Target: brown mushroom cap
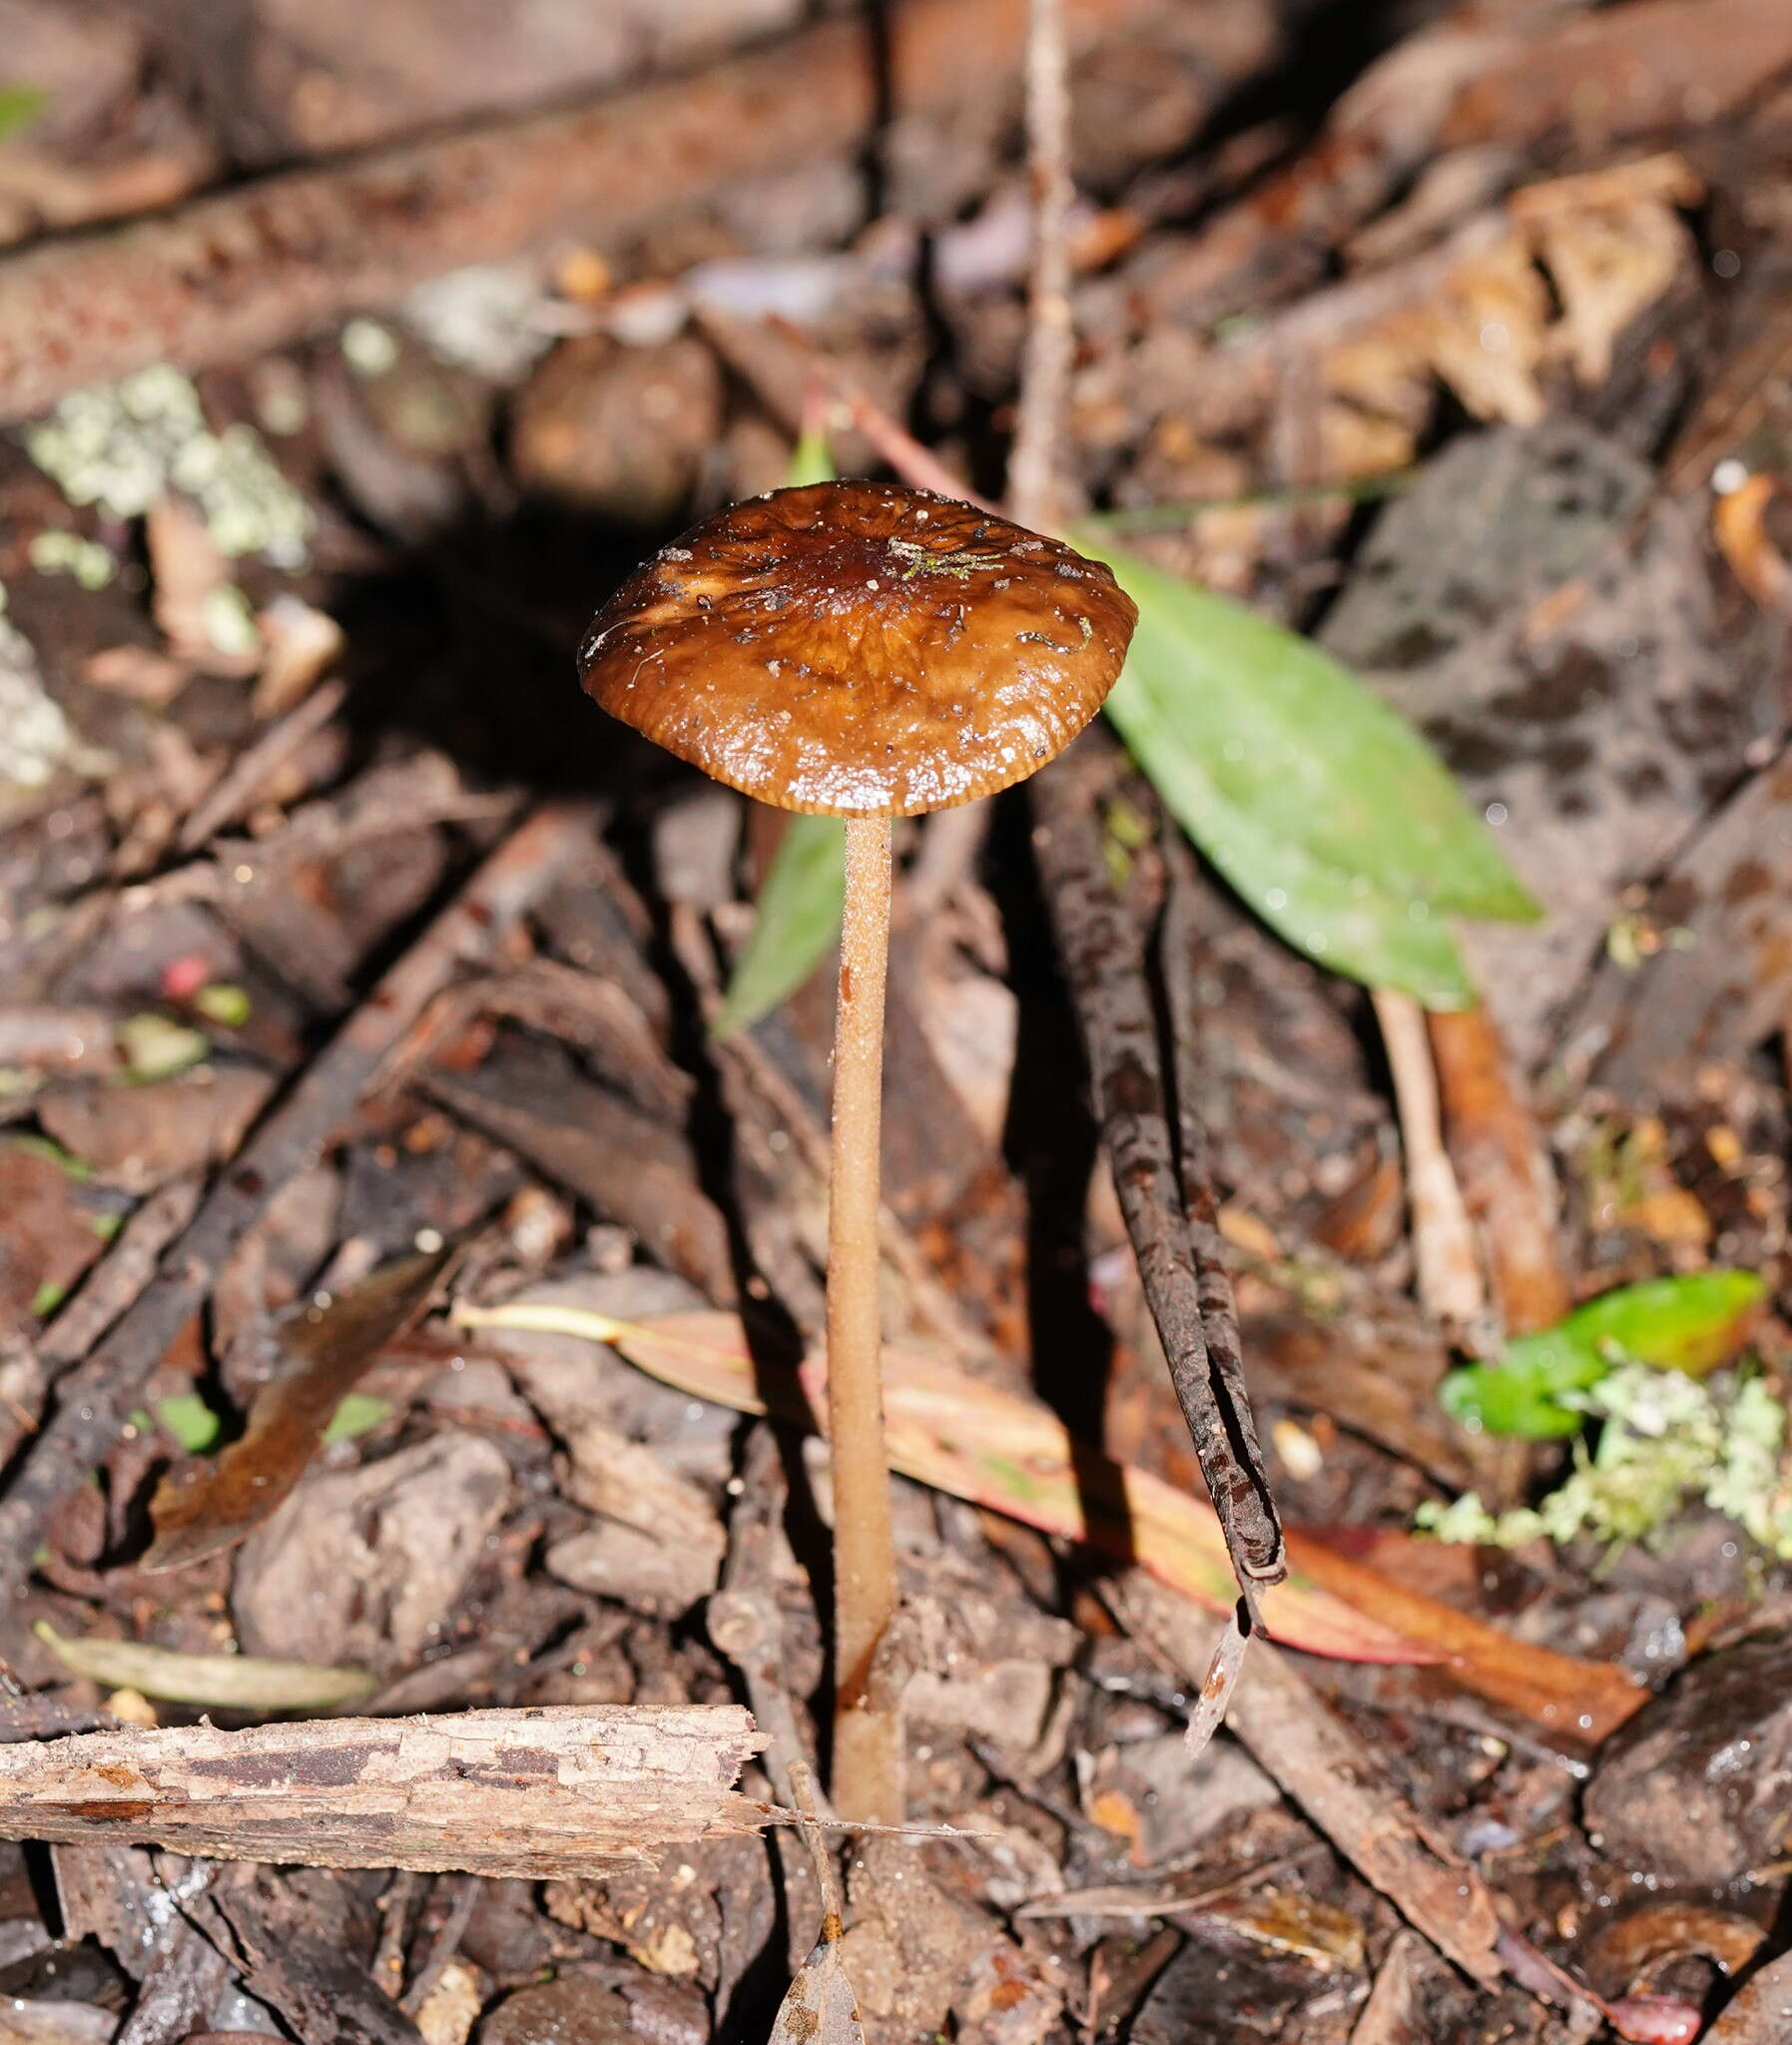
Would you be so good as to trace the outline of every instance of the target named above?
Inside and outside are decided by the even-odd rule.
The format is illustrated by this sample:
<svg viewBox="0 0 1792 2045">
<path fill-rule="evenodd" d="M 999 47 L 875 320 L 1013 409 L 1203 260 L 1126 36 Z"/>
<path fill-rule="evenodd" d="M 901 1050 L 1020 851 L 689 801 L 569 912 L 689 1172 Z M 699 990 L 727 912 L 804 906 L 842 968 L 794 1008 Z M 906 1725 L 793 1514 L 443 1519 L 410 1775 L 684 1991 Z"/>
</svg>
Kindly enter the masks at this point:
<svg viewBox="0 0 1792 2045">
<path fill-rule="evenodd" d="M 697 525 L 639 569 L 597 614 L 578 652 L 583 685 L 607 711 L 722 782 L 782 809 L 862 817 L 908 815 L 964 803 L 1021 780 L 1056 755 L 1094 715 L 1118 675 L 1137 612 L 1108 569 L 1054 540 L 949 498 L 887 483 L 835 482 L 778 491 L 735 506 Z"/>
</svg>

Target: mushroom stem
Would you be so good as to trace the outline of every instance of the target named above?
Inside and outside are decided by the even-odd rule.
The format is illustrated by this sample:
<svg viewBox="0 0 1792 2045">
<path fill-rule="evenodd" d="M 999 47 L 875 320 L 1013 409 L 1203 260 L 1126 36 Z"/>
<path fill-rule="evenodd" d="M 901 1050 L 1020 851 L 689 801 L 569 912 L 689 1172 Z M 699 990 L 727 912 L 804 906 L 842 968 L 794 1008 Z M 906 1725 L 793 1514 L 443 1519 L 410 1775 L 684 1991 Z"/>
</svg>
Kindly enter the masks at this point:
<svg viewBox="0 0 1792 2045">
<path fill-rule="evenodd" d="M 852 818 L 845 831 L 846 886 L 835 1048 L 827 1292 L 829 1409 L 834 1501 L 836 1705 L 834 1727 L 833 1797 L 842 1817 L 890 1824 L 901 1821 L 899 1719 L 873 1682 L 877 1652 L 897 1600 L 882 1398 L 879 1211 L 883 1044 L 891 896 L 891 822 L 886 818 Z"/>
</svg>

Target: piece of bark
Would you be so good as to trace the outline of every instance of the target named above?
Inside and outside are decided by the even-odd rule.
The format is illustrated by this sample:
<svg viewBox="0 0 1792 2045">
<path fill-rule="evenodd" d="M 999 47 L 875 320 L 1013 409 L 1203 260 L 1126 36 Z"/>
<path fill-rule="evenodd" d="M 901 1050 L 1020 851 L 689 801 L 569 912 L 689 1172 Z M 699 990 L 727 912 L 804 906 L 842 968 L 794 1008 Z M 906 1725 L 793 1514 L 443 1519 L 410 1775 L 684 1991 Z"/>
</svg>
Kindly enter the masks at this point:
<svg viewBox="0 0 1792 2045">
<path fill-rule="evenodd" d="M 343 1661 L 397 1676 L 440 1638 L 513 1498 L 512 1475 L 506 1459 L 490 1440 L 445 1428 L 390 1456 L 356 1469 L 318 1474 L 298 1490 L 269 1522 L 250 1536 L 239 1557 L 231 1607 L 244 1648 L 252 1655 L 279 1655 L 326 1666 Z"/>
<path fill-rule="evenodd" d="M 589 1202 L 601 1216 L 629 1228 L 658 1261 L 687 1279 L 715 1304 L 732 1304 L 736 1291 L 727 1222 L 700 1184 L 693 1152 L 682 1137 L 576 1073 L 567 1061 L 517 1052 L 493 1060 L 488 1068 L 466 1079 L 437 1070 L 423 1076 L 429 1095 L 470 1126 L 512 1149 L 558 1184 Z"/>
<path fill-rule="evenodd" d="M 0 1837 L 88 1843 L 152 1841 L 191 1855 L 327 1866 L 391 1866 L 530 1878 L 589 1874 L 647 1858 L 657 1846 L 756 1827 L 763 1809 L 733 1792 L 741 1764 L 761 1743 L 750 1713 L 732 1705 L 497 1709 L 390 1720 L 341 1718 L 224 1730 L 206 1724 L 146 1731 L 130 1728 L 0 1748 Z"/>
<path fill-rule="evenodd" d="M 1754 1974 L 1725 2009 L 1707 2035 L 1707 2045 L 1777 2045 L 1792 2034 L 1792 1955 L 1785 1955 Z"/>
<path fill-rule="evenodd" d="M 279 175 L 120 230 L 34 249 L 0 266 L 0 418 L 31 417 L 71 390 L 165 360 L 192 367 L 255 355 L 362 305 L 381 305 L 440 272 L 512 255 L 566 228 L 613 246 L 634 239 L 672 210 L 790 165 L 857 152 L 894 106 L 906 114 L 987 92 L 1019 64 L 1024 16 L 1021 0 L 923 0 L 892 13 L 882 53 L 859 21 L 829 23 L 687 78 L 545 114 L 371 154 L 342 166 Z M 1145 15 L 1159 0 L 1069 0 L 1070 29 L 1079 42 Z"/>
</svg>

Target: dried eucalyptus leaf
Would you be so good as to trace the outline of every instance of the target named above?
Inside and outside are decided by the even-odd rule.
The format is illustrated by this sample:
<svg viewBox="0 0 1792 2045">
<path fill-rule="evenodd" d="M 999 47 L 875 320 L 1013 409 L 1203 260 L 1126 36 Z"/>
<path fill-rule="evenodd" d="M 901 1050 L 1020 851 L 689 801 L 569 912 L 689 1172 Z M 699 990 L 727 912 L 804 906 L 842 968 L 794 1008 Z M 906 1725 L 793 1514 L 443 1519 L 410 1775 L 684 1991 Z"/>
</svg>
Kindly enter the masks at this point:
<svg viewBox="0 0 1792 2045">
<path fill-rule="evenodd" d="M 128 1688 L 161 1700 L 203 1706 L 258 1711 L 322 1709 L 364 1697 L 375 1688 L 375 1679 L 365 1670 L 232 1655 L 192 1655 L 136 1643 L 99 1639 L 64 1639 L 46 1622 L 39 1622 L 33 1631 L 73 1673 L 113 1689 Z"/>
</svg>

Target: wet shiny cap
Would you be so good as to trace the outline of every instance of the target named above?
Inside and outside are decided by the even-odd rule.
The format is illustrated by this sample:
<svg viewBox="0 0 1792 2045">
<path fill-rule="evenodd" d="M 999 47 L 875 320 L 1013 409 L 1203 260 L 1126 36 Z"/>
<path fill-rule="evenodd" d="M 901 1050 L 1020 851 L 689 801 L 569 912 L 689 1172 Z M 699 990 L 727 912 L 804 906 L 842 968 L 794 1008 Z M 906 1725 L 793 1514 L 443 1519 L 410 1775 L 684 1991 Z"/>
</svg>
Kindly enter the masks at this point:
<svg viewBox="0 0 1792 2045">
<path fill-rule="evenodd" d="M 1025 778 L 1060 752 L 1094 715 L 1118 675 L 1137 614 L 1108 569 L 1058 542 L 951 499 L 888 483 L 834 482 L 772 492 L 704 520 L 638 570 L 596 615 L 578 653 L 582 683 L 604 709 L 718 780 L 782 809 L 862 817 L 909 815 L 964 803 Z"/>
</svg>

